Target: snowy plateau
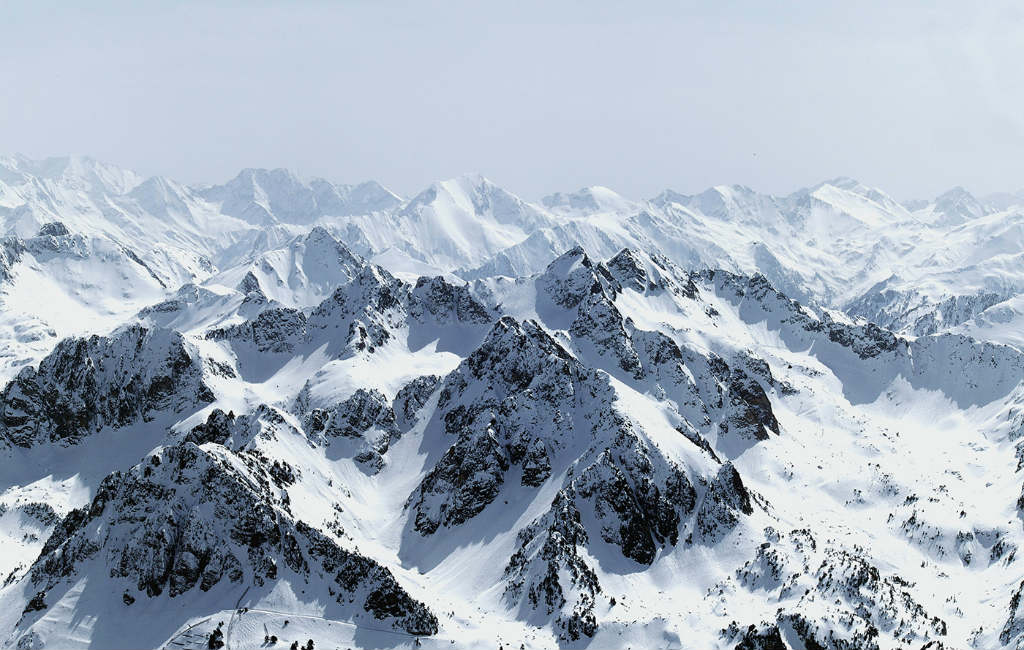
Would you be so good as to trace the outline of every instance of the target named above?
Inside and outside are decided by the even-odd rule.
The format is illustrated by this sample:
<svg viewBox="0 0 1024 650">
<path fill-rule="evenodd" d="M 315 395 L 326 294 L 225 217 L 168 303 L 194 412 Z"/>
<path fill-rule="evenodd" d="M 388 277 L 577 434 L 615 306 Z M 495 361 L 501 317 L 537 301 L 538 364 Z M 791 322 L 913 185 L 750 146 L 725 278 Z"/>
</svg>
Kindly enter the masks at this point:
<svg viewBox="0 0 1024 650">
<path fill-rule="evenodd" d="M 407 199 L 374 182 L 344 185 L 278 170 L 246 169 L 224 185 L 190 186 L 78 157 L 37 160 L 5 155 L 0 162 L 0 644 L 12 648 L 288 648 L 315 642 L 315 648 L 737 648 L 741 649 L 1024 648 L 1024 491 L 1024 193 L 977 198 L 959 187 L 933 200 L 905 203 L 845 177 L 777 197 L 735 185 L 633 201 L 599 186 L 528 202 L 475 174 L 440 182 Z"/>
</svg>

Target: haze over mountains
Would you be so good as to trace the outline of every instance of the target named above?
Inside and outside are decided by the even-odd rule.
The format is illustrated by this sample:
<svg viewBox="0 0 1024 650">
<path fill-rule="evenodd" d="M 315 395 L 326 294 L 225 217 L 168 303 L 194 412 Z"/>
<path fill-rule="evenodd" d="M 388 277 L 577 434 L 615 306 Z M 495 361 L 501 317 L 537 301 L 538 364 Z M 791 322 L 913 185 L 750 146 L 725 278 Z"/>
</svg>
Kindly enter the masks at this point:
<svg viewBox="0 0 1024 650">
<path fill-rule="evenodd" d="M 1024 410 L 1024 194 L 976 198 L 960 187 L 928 201 L 903 202 L 844 177 L 776 197 L 735 185 L 635 200 L 598 186 L 527 201 L 476 174 L 438 182 L 407 199 L 372 181 L 351 185 L 299 178 L 285 170 L 246 169 L 223 185 L 192 187 L 79 157 L 40 160 L 0 157 L 0 536 L 0 643 L 13 647 L 205 647 L 218 625 L 229 648 L 262 645 L 265 637 L 364 647 L 425 646 L 824 648 L 1024 647 L 1024 566 L 1020 567 Z"/>
</svg>

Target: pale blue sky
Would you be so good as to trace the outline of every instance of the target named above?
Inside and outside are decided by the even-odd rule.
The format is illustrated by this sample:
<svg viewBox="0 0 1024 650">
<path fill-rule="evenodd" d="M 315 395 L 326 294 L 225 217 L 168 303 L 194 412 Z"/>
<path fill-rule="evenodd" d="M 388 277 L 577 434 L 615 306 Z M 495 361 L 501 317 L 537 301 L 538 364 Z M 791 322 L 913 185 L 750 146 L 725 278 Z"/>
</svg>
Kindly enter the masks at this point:
<svg viewBox="0 0 1024 650">
<path fill-rule="evenodd" d="M 4 2 L 0 24 L 0 151 L 41 156 L 81 152 L 149 174 L 163 174 L 188 182 L 225 180 L 243 166 L 282 166 L 347 183 L 373 178 L 409 195 L 436 179 L 476 170 L 527 198 L 597 183 L 639 199 L 668 187 L 691 192 L 716 183 L 742 183 L 763 191 L 786 192 L 837 175 L 853 176 L 902 198 L 932 196 L 958 183 L 978 193 L 1024 188 L 1024 12 L 1007 3 L 810 2 L 806 3 L 730 2 L 452 2 L 233 2 L 193 3 L 95 2 L 68 9 L 66 2 Z"/>
</svg>

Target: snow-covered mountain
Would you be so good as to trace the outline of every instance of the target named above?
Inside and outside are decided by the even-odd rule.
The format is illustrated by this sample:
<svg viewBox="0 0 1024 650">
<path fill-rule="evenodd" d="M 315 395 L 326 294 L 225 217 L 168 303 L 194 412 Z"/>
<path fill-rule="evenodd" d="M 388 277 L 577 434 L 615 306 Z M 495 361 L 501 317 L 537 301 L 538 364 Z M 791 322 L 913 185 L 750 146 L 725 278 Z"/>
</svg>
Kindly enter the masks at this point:
<svg viewBox="0 0 1024 650">
<path fill-rule="evenodd" d="M 221 213 L 236 217 L 254 225 L 261 226 L 274 223 L 309 224 L 325 216 L 341 216 L 369 214 L 389 210 L 401 203 L 401 198 L 375 182 L 367 182 L 356 185 L 337 185 L 323 179 L 313 179 L 307 185 L 286 169 L 245 169 L 236 177 L 223 185 L 201 188 L 197 193 L 219 206 Z"/>
<path fill-rule="evenodd" d="M 476 174 L 438 183 L 406 201 L 375 183 L 342 185 L 275 170 L 246 170 L 224 185 L 192 188 L 81 158 L 37 160 L 0 158 L 0 290 L 3 387 L 0 396 L 0 647 L 283 647 L 313 639 L 318 647 L 1024 648 L 1024 568 L 1015 559 L 1024 538 L 1024 360 L 1020 222 L 1012 200 L 976 199 L 959 187 L 931 201 L 904 204 L 850 179 L 837 179 L 781 197 L 731 185 L 634 201 L 598 186 L 527 202 Z"/>
</svg>

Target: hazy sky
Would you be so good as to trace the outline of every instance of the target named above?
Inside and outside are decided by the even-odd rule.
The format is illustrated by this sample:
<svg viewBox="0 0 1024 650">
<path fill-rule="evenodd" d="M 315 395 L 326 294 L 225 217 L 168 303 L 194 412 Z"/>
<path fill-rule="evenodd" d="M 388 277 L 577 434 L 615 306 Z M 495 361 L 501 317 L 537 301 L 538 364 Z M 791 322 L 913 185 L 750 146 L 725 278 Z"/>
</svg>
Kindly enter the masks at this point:
<svg viewBox="0 0 1024 650">
<path fill-rule="evenodd" d="M 148 174 L 163 174 L 187 182 L 222 182 L 246 166 L 285 167 L 342 182 L 376 179 L 407 195 L 436 180 L 475 170 L 527 198 L 598 183 L 640 199 L 667 187 L 692 192 L 717 183 L 742 183 L 763 191 L 786 192 L 836 175 L 852 176 L 903 199 L 936 194 L 958 183 L 979 194 L 1024 187 L 1024 10 L 995 3 L 883 2 L 590 2 L 101 2 L 80 3 L 2 2 L 0 10 L 0 150 L 37 157 L 80 152 Z"/>
</svg>

